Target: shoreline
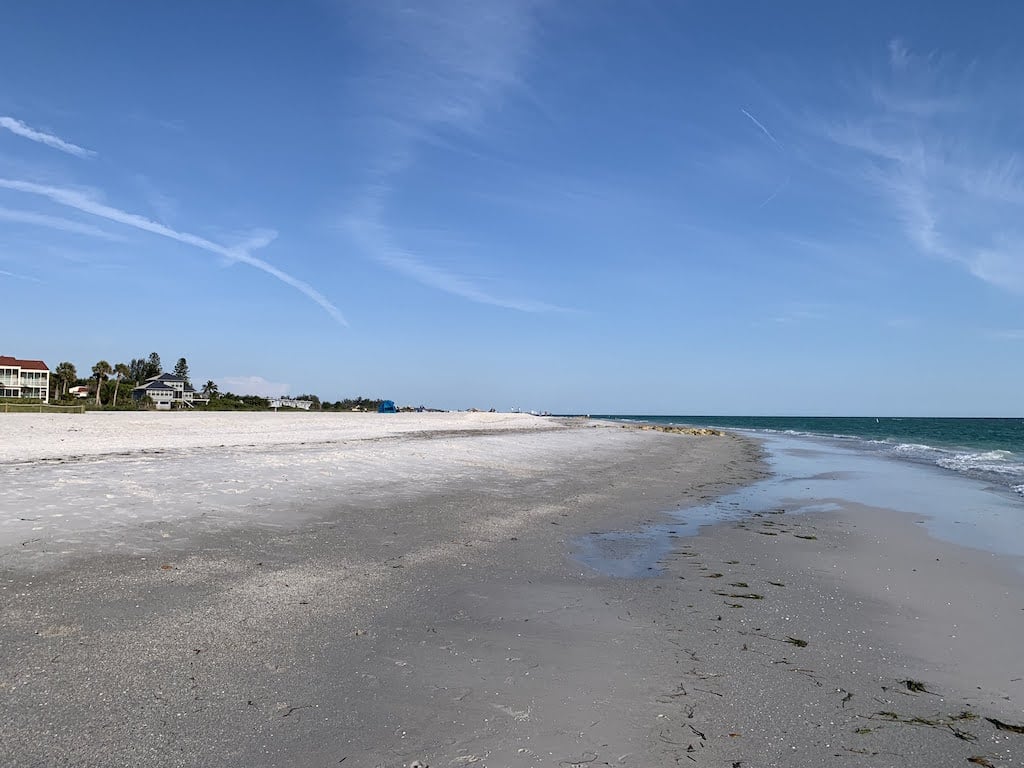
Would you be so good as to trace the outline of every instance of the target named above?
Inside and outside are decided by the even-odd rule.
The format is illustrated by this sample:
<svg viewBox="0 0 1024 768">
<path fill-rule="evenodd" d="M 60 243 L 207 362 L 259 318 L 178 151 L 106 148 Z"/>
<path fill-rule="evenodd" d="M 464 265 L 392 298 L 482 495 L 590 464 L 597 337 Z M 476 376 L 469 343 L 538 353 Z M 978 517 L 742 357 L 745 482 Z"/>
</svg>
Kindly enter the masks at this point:
<svg viewBox="0 0 1024 768">
<path fill-rule="evenodd" d="M 588 425 L 563 428 L 325 444 L 182 451 L 169 458 L 107 455 L 88 462 L 6 466 L 5 508 L 19 489 L 23 499 L 88 508 L 110 493 L 144 505 L 171 488 L 178 493 L 154 518 L 95 519 L 77 535 L 110 537 L 56 558 L 13 542 L 0 562 L 0 683 L 8 694 L 0 734 L 13 766 L 38 764 L 99 765 L 326 765 L 537 766 L 553 764 L 819 766 L 839 756 L 854 766 L 934 766 L 979 757 L 997 766 L 1016 764 L 1024 736 L 1001 727 L 1024 723 L 1015 639 L 1022 630 L 1021 576 L 996 558 L 934 539 L 915 521 L 869 505 L 776 514 L 748 502 L 768 483 L 761 444 L 736 436 L 696 436 Z M 616 531 L 629 535 L 648 525 L 676 526 L 651 578 L 613 578 L 587 567 L 570 556 L 582 537 Z M 734 504 L 748 512 L 685 537 L 705 507 Z M 212 479 L 239 486 L 199 513 L 194 502 L 213 498 Z M 45 495 L 59 478 L 80 494 L 70 500 Z M 938 645 L 951 622 L 965 626 Z"/>
<path fill-rule="evenodd" d="M 1024 737 L 1011 730 L 1024 724 L 1024 669 L 1015 645 L 1024 624 L 1021 572 L 992 555 L 932 539 L 908 514 L 851 505 L 841 511 L 770 515 L 708 526 L 666 558 L 659 599 L 650 603 L 646 620 L 663 627 L 662 641 L 684 649 L 676 657 L 686 670 L 663 695 L 667 738 L 705 752 L 704 765 L 817 766 L 840 757 L 871 768 L 966 764 L 971 757 L 995 766 L 1017 765 L 1024 754 Z"/>
<path fill-rule="evenodd" d="M 1024 420 L 1012 417 L 886 417 L 714 416 L 625 416 L 595 416 L 610 422 L 661 426 L 672 425 L 737 431 L 741 434 L 754 437 L 788 436 L 841 446 L 921 466 L 941 467 L 944 471 L 1000 487 L 1018 497 L 1024 497 Z"/>
</svg>

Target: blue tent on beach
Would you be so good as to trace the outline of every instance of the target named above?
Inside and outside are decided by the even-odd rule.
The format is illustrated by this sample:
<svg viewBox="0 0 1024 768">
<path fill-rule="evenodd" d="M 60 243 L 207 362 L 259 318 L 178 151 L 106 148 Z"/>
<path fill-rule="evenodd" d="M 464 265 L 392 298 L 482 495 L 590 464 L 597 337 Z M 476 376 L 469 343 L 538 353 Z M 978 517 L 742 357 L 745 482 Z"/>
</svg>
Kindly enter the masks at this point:
<svg viewBox="0 0 1024 768">
<path fill-rule="evenodd" d="M 394 402 L 390 400 L 383 400 L 378 409 L 378 413 L 396 413 L 398 412 Z"/>
</svg>

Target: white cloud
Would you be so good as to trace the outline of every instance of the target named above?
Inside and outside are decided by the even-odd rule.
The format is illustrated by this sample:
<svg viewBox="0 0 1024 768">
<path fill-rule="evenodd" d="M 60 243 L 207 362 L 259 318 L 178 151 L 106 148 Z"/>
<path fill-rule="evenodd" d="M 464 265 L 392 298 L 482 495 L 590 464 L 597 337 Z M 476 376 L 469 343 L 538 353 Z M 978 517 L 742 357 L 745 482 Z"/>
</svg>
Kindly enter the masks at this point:
<svg viewBox="0 0 1024 768">
<path fill-rule="evenodd" d="M 416 254 L 395 244 L 388 228 L 370 215 L 365 218 L 352 217 L 344 222 L 344 227 L 363 250 L 372 258 L 384 266 L 422 284 L 477 303 L 525 312 L 560 312 L 569 311 L 564 308 L 538 301 L 500 297 L 486 291 L 467 278 L 439 268 L 427 262 Z"/>
<path fill-rule="evenodd" d="M 172 223 L 178 213 L 178 204 L 176 200 L 159 189 L 148 176 L 141 174 L 135 174 L 133 181 L 140 191 L 152 210 L 163 223 Z"/>
<path fill-rule="evenodd" d="M 532 300 L 503 298 L 479 287 L 474 281 L 431 263 L 414 249 L 399 245 L 388 223 L 384 204 L 401 174 L 415 162 L 420 143 L 438 141 L 440 132 L 481 133 L 487 112 L 499 106 L 509 92 L 527 92 L 523 74 L 533 44 L 539 3 L 534 0 L 486 2 L 479 0 L 448 0 L 423 6 L 390 0 L 356 6 L 357 26 L 365 39 L 374 40 L 369 72 L 363 76 L 362 89 L 381 124 L 390 127 L 379 136 L 373 182 L 368 187 L 356 214 L 346 215 L 341 225 L 364 252 L 384 267 L 427 286 L 474 302 L 526 312 L 560 311 L 559 307 Z"/>
<path fill-rule="evenodd" d="M 447 126 L 469 131 L 478 125 L 486 110 L 496 105 L 508 89 L 524 87 L 520 72 L 532 46 L 538 3 L 531 0 L 504 0 L 495 3 L 478 0 L 444 0 L 420 6 L 395 0 L 382 0 L 352 7 L 362 36 L 373 41 L 375 55 L 366 81 L 377 109 L 413 134 L 431 126 Z"/>
<path fill-rule="evenodd" d="M 269 381 L 262 377 L 252 375 L 250 376 L 230 376 L 220 377 L 215 380 L 221 392 L 230 392 L 241 395 L 255 395 L 263 397 L 278 397 L 286 395 L 290 388 L 290 384 Z"/>
<path fill-rule="evenodd" d="M 0 116 L 0 128 L 4 128 L 19 136 L 51 147 L 75 156 L 83 158 L 95 156 L 95 152 L 66 141 L 54 135 L 35 130 L 21 121 L 9 116 Z"/>
<path fill-rule="evenodd" d="M 1013 292 L 1024 294 L 1024 247 L 1014 247 L 1010 246 L 1004 249 L 1000 248 L 987 249 L 966 257 L 966 262 L 971 273 L 983 280 L 992 284 Z"/>
<path fill-rule="evenodd" d="M 888 43 L 890 66 L 897 71 L 906 69 L 910 58 L 910 54 L 907 48 L 901 40 L 897 39 L 893 39 Z"/>
<path fill-rule="evenodd" d="M 273 239 L 273 233 L 262 232 L 257 240 L 232 247 L 226 247 L 199 236 L 177 231 L 139 215 L 123 211 L 104 204 L 76 190 L 46 186 L 30 182 L 0 178 L 0 188 L 43 196 L 57 203 L 103 218 L 189 245 L 224 257 L 231 261 L 242 262 L 265 272 L 296 289 L 318 304 L 340 324 L 348 325 L 340 311 L 329 300 L 310 285 L 282 271 L 263 260 L 253 256 L 248 252 L 255 247 L 265 245 Z"/>
<path fill-rule="evenodd" d="M 88 235 L 106 240 L 124 242 L 125 238 L 91 225 L 45 214 L 41 214 L 36 212 L 12 209 L 0 206 L 0 220 L 37 226 L 78 234 Z"/>
<path fill-rule="evenodd" d="M 32 282 L 41 283 L 42 281 L 37 278 L 25 275 L 15 273 L 5 270 L 0 270 L 0 276 L 3 276 L 18 279 L 24 280 Z"/>
<path fill-rule="evenodd" d="M 923 254 L 961 265 L 972 275 L 1003 290 L 1024 293 L 1024 178 L 1013 145 L 1000 142 L 1000 131 L 994 129 L 1007 115 L 1001 103 L 990 103 L 972 95 L 969 67 L 949 74 L 953 64 L 936 56 L 915 56 L 898 40 L 890 43 L 890 77 L 872 84 L 861 115 L 824 125 L 822 135 L 845 152 L 836 156 L 841 176 L 880 198 L 911 244 Z M 1004 125 L 1012 129 L 1013 123 L 1009 118 Z M 852 160 L 853 170 L 843 162 Z"/>
<path fill-rule="evenodd" d="M 783 325 L 807 323 L 814 323 L 826 319 L 827 315 L 826 311 L 828 307 L 822 305 L 812 304 L 794 304 L 781 308 L 781 313 L 771 318 L 774 323 Z"/>
</svg>

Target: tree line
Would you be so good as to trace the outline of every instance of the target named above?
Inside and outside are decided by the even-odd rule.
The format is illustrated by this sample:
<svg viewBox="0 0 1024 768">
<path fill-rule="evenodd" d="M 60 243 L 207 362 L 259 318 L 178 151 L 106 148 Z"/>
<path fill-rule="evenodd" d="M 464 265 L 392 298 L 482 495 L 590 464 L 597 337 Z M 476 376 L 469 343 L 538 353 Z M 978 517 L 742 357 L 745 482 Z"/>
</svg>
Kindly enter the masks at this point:
<svg viewBox="0 0 1024 768">
<path fill-rule="evenodd" d="M 106 360 L 101 360 L 91 367 L 91 377 L 80 377 L 75 364 L 63 360 L 54 369 L 51 377 L 52 399 L 57 402 L 70 400 L 69 391 L 72 386 L 87 386 L 95 389 L 94 408 L 144 409 L 152 406 L 148 398 L 137 401 L 131 398 L 132 390 L 149 379 L 161 375 L 164 371 L 160 355 L 153 351 L 148 356 L 130 359 L 127 363 L 121 362 L 112 364 Z M 270 398 L 254 395 L 241 395 L 230 392 L 221 392 L 214 380 L 209 380 L 197 391 L 209 404 L 196 404 L 196 409 L 223 410 L 265 410 L 270 408 Z M 291 396 L 293 400 L 307 400 L 313 403 L 312 410 L 329 411 L 353 411 L 376 412 L 384 398 L 354 397 L 336 401 L 322 400 L 314 393 Z M 189 364 L 184 356 L 176 361 L 172 373 L 191 385 Z"/>
<path fill-rule="evenodd" d="M 129 363 L 120 362 L 113 364 L 104 359 L 91 366 L 91 377 L 80 377 L 75 365 L 68 361 L 62 361 L 54 369 L 51 378 L 53 400 L 68 400 L 70 388 L 74 386 L 95 387 L 95 407 L 124 407 L 119 401 L 122 388 L 129 393 L 137 386 L 164 372 L 159 353 L 151 352 L 148 357 L 132 358 Z M 182 357 L 176 363 L 172 372 L 190 384 L 190 372 L 186 358 Z M 139 403 L 129 400 L 132 407 L 146 407 L 149 403 Z M 207 386 L 217 387 L 214 382 L 208 381 Z"/>
</svg>

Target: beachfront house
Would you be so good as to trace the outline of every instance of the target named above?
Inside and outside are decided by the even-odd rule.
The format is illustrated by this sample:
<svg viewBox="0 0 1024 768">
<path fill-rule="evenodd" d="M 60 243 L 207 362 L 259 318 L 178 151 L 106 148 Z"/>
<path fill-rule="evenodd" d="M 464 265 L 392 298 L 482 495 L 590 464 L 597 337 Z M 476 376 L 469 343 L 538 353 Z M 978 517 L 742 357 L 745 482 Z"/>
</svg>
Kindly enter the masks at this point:
<svg viewBox="0 0 1024 768">
<path fill-rule="evenodd" d="M 132 392 L 132 400 L 140 400 L 147 396 L 151 399 L 157 410 L 169 410 L 173 407 L 182 407 L 191 408 L 197 403 L 209 403 L 208 399 L 197 394 L 196 390 L 184 378 L 168 373 L 163 373 L 157 376 L 151 377 L 142 384 L 134 388 Z"/>
<path fill-rule="evenodd" d="M 40 360 L 23 360 L 8 356 L 0 355 L 0 397 L 7 398 L 20 398 L 37 399 L 45 403 L 49 402 L 49 382 L 50 372 L 46 364 Z"/>
<path fill-rule="evenodd" d="M 299 400 L 281 397 L 282 398 L 275 398 L 270 400 L 269 407 L 276 411 L 281 408 L 291 408 L 305 410 L 310 410 L 313 405 L 313 401 L 309 400 Z"/>
</svg>

